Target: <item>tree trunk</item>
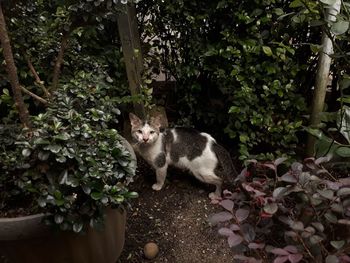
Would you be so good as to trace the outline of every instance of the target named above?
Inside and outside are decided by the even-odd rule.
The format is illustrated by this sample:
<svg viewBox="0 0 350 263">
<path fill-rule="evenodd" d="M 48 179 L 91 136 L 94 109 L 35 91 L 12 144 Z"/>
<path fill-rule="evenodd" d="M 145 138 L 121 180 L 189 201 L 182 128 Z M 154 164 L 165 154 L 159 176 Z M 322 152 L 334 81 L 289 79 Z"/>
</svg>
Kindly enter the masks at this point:
<svg viewBox="0 0 350 263">
<path fill-rule="evenodd" d="M 122 46 L 126 68 L 129 85 L 130 92 L 132 96 L 140 95 L 141 93 L 142 78 L 141 78 L 143 70 L 143 62 L 141 50 L 140 39 L 138 32 L 137 23 L 136 13 L 134 5 L 129 3 L 125 4 L 119 3 L 119 6 L 122 12 L 118 16 L 118 28 Z M 134 110 L 137 115 L 142 118 L 146 117 L 145 116 L 145 109 L 143 104 L 139 103 L 134 103 Z"/>
<path fill-rule="evenodd" d="M 18 111 L 20 120 L 24 127 L 30 128 L 31 126 L 28 110 L 24 102 L 21 91 L 21 86 L 20 86 L 16 68 L 14 60 L 11 46 L 10 41 L 7 30 L 2 8 L 2 7 L 0 2 L 0 37 L 1 45 L 3 50 L 3 54 L 6 64 L 6 69 L 11 86 L 13 94 L 16 107 Z"/>
<path fill-rule="evenodd" d="M 64 32 L 62 37 L 60 49 L 58 54 L 56 60 L 54 67 L 53 76 L 52 80 L 51 91 L 54 91 L 57 87 L 58 83 L 62 64 L 64 56 L 64 53 L 68 45 L 68 41 L 70 33 L 70 31 L 68 32 Z"/>
<path fill-rule="evenodd" d="M 329 75 L 331 63 L 331 56 L 334 52 L 333 51 L 333 45 L 331 40 L 325 31 L 322 37 L 322 49 L 319 55 L 318 68 L 316 76 L 315 87 L 312 108 L 310 118 L 310 128 L 318 128 L 321 122 L 321 113 L 323 112 L 326 94 L 328 82 L 329 82 Z M 340 9 L 341 0 L 337 0 L 328 10 L 327 19 L 331 21 L 335 20 L 337 14 L 339 13 Z M 313 135 L 309 134 L 308 139 L 306 151 L 306 156 L 310 157 L 315 155 L 315 147 L 316 139 Z"/>
</svg>

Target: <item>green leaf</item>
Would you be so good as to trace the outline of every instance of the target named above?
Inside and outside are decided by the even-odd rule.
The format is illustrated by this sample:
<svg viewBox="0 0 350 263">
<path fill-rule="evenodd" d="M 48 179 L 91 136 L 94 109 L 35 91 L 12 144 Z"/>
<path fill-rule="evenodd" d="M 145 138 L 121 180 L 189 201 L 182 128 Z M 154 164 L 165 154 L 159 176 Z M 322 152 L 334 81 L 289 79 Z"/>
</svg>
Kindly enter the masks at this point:
<svg viewBox="0 0 350 263">
<path fill-rule="evenodd" d="M 324 217 L 330 222 L 336 224 L 338 220 L 336 216 L 335 217 L 334 213 L 330 212 L 326 212 L 328 213 L 325 213 Z"/>
<path fill-rule="evenodd" d="M 126 197 L 131 198 L 138 198 L 139 196 L 137 192 L 130 192 L 128 193 L 127 193 Z"/>
<path fill-rule="evenodd" d="M 304 6 L 301 0 L 294 0 L 289 6 L 289 7 L 294 8 L 299 7 L 303 7 Z"/>
<path fill-rule="evenodd" d="M 336 149 L 336 152 L 339 156 L 344 157 L 350 157 L 350 147 L 340 147 Z"/>
<path fill-rule="evenodd" d="M 62 146 L 58 145 L 50 145 L 45 148 L 45 149 L 49 150 L 53 153 L 58 153 L 62 148 Z"/>
<path fill-rule="evenodd" d="M 91 198 L 95 200 L 100 200 L 102 198 L 103 194 L 102 192 L 92 192 L 91 194 Z"/>
<path fill-rule="evenodd" d="M 40 138 L 38 138 L 34 140 L 34 144 L 37 145 L 45 145 L 50 144 L 50 141 L 46 139 Z"/>
<path fill-rule="evenodd" d="M 59 134 L 53 137 L 53 138 L 57 140 L 61 140 L 65 141 L 69 139 L 70 139 L 70 135 L 67 133 L 62 133 L 60 134 Z"/>
<path fill-rule="evenodd" d="M 330 243 L 335 249 L 339 249 L 343 247 L 345 243 L 345 241 L 343 240 L 339 240 L 341 241 L 331 241 Z"/>
<path fill-rule="evenodd" d="M 74 224 L 73 225 L 73 231 L 77 233 L 78 233 L 82 230 L 83 226 L 83 224 L 81 223 L 76 223 Z"/>
<path fill-rule="evenodd" d="M 350 187 L 346 187 L 339 189 L 337 192 L 337 196 L 343 196 L 350 195 Z"/>
<path fill-rule="evenodd" d="M 339 263 L 339 260 L 337 256 L 335 255 L 328 255 L 325 260 L 325 263 Z"/>
<path fill-rule="evenodd" d="M 267 203 L 263 208 L 264 211 L 269 214 L 274 214 L 276 213 L 278 209 L 278 205 L 275 203 Z"/>
<path fill-rule="evenodd" d="M 326 189 L 324 190 L 317 190 L 318 193 L 323 197 L 327 199 L 328 199 L 332 200 L 334 196 L 334 192 L 332 190 Z"/>
<path fill-rule="evenodd" d="M 267 46 L 263 46 L 262 48 L 264 53 L 269 56 L 273 56 L 271 55 L 273 54 L 271 48 Z"/>
<path fill-rule="evenodd" d="M 349 27 L 349 21 L 339 21 L 335 22 L 331 27 L 331 31 L 336 35 L 340 35 L 343 34 L 348 31 Z"/>
<path fill-rule="evenodd" d="M 22 150 L 22 155 L 25 157 L 29 157 L 31 154 L 31 150 L 27 148 Z"/>
</svg>

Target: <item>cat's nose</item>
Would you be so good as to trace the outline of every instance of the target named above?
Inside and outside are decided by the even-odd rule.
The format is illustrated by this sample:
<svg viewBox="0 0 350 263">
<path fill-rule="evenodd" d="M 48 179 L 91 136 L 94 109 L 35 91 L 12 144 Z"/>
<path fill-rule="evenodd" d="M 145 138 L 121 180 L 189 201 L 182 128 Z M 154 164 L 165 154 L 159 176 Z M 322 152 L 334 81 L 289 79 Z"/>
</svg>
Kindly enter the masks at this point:
<svg viewBox="0 0 350 263">
<path fill-rule="evenodd" d="M 150 138 L 143 138 L 144 142 L 147 142 L 149 139 Z"/>
</svg>

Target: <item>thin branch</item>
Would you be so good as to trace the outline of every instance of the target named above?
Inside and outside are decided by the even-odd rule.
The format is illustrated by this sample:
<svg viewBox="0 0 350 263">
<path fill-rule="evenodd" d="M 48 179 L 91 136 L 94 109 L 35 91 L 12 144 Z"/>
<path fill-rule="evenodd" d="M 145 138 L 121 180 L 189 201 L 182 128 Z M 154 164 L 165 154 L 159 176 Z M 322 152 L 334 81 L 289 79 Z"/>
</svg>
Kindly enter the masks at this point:
<svg viewBox="0 0 350 263">
<path fill-rule="evenodd" d="M 44 85 L 36 71 L 28 55 L 24 54 L 26 55 L 24 55 L 27 61 L 28 66 L 33 75 L 35 79 L 35 83 L 37 83 L 39 87 L 43 90 L 44 93 L 46 98 L 49 98 L 51 95 Z"/>
<path fill-rule="evenodd" d="M 46 105 L 48 104 L 48 101 L 37 95 L 33 93 L 27 89 L 25 87 L 21 86 L 21 90 L 25 93 L 29 95 L 35 99 Z"/>
<path fill-rule="evenodd" d="M 24 102 L 18 77 L 17 73 L 17 69 L 14 61 L 12 49 L 6 26 L 6 24 L 1 4 L 0 1 L 0 39 L 1 45 L 3 49 L 3 55 L 7 66 L 5 66 L 11 86 L 14 98 L 16 108 L 17 108 L 20 120 L 24 127 L 31 128 L 31 125 L 29 117 L 29 113 L 27 108 Z"/>
<path fill-rule="evenodd" d="M 64 53 L 68 45 L 68 41 L 69 37 L 71 31 L 65 31 L 62 36 L 61 42 L 60 49 L 58 53 L 54 67 L 52 82 L 51 86 L 51 90 L 55 90 L 57 87 L 59 79 L 61 68 L 61 66 L 63 62 Z"/>
</svg>

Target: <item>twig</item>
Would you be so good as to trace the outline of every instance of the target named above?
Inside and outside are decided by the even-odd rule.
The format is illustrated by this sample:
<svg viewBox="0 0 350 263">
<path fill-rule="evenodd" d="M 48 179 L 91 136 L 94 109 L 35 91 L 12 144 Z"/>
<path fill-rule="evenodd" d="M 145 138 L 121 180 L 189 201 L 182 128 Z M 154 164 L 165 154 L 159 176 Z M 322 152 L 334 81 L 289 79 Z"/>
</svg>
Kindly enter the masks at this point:
<svg viewBox="0 0 350 263">
<path fill-rule="evenodd" d="M 35 78 L 35 82 L 40 86 L 44 93 L 46 98 L 49 98 L 51 95 L 46 88 L 41 80 L 34 67 L 28 55 L 24 54 L 25 57 L 27 61 L 28 66 L 34 77 Z"/>
<path fill-rule="evenodd" d="M 309 249 L 302 238 L 298 235 L 298 238 L 307 252 L 310 257 L 314 260 L 315 260 L 315 257 L 314 257 Z"/>
<path fill-rule="evenodd" d="M 48 104 L 48 101 L 37 95 L 33 93 L 27 89 L 25 87 L 21 86 L 21 90 L 25 93 L 29 95 L 35 99 L 46 105 Z"/>
</svg>

